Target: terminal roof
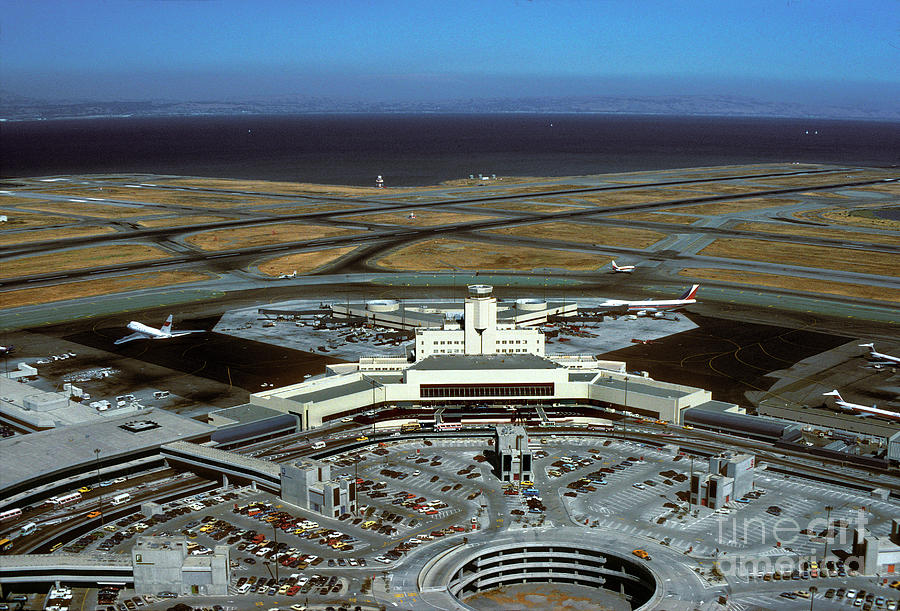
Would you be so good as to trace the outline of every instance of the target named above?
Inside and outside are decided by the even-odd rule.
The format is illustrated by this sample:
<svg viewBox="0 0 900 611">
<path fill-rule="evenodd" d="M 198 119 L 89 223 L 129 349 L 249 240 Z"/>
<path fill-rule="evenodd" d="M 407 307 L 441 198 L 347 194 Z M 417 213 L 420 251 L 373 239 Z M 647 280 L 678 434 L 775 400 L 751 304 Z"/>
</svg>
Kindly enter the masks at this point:
<svg viewBox="0 0 900 611">
<path fill-rule="evenodd" d="M 545 358 L 530 354 L 508 354 L 474 355 L 453 354 L 439 355 L 430 356 L 413 365 L 409 369 L 428 371 L 449 370 L 481 370 L 502 369 L 506 370 L 525 369 L 555 369 L 561 366 Z"/>
<path fill-rule="evenodd" d="M 103 461 L 118 457 L 124 458 L 142 449 L 161 446 L 172 441 L 198 439 L 210 435 L 215 427 L 159 409 L 146 409 L 120 417 L 109 418 L 96 422 L 74 425 L 7 438 L 0 441 L 0 454 L 3 458 L 3 467 L 0 473 L 0 490 L 37 478 L 45 478 L 58 471 L 71 469 L 76 465 L 96 462 L 95 448 L 100 450 L 99 458 Z"/>
<path fill-rule="evenodd" d="M 299 403 L 314 402 L 320 402 L 338 398 L 368 390 L 371 392 L 374 384 L 367 379 L 354 380 L 347 383 L 328 387 L 321 389 L 304 392 L 302 388 L 298 388 L 299 392 L 296 394 L 288 394 L 282 395 L 283 397 Z"/>
</svg>

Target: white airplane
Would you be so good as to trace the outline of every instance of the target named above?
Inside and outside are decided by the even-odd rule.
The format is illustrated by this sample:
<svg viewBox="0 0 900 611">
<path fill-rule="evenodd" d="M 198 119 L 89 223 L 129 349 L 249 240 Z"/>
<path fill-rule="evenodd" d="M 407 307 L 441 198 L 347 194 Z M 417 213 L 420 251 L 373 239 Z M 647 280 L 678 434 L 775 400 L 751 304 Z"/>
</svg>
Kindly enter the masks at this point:
<svg viewBox="0 0 900 611">
<path fill-rule="evenodd" d="M 869 349 L 869 356 L 870 364 L 876 368 L 884 366 L 893 366 L 895 367 L 900 366 L 900 357 L 896 357 L 878 352 L 874 349 L 874 344 L 872 343 L 858 345 Z"/>
<path fill-rule="evenodd" d="M 635 270 L 636 266 L 630 265 L 620 266 L 616 264 L 615 260 L 612 260 L 611 263 L 612 268 L 615 273 L 630 273 Z"/>
<path fill-rule="evenodd" d="M 168 339 L 194 333 L 206 332 L 203 330 L 188 330 L 176 332 L 172 330 L 172 324 L 173 316 L 169 315 L 165 322 L 160 329 L 153 328 L 136 321 L 131 321 L 126 327 L 135 333 L 119 339 L 113 343 L 116 345 L 135 340 L 142 339 L 151 339 L 155 340 Z"/>
<path fill-rule="evenodd" d="M 673 311 L 695 303 L 696 301 L 695 296 L 699 288 L 700 284 L 695 284 L 677 299 L 673 300 L 657 300 L 633 301 L 609 299 L 599 304 L 599 307 L 620 308 L 625 307 L 629 311 L 634 311 L 639 315 L 644 315 L 652 313 L 655 315 L 662 315 L 662 311 L 666 310 Z"/>
<path fill-rule="evenodd" d="M 417 218 L 415 212 L 413 211 L 411 212 L 410 212 L 407 218 L 412 220 Z"/>
<path fill-rule="evenodd" d="M 277 277 L 280 279 L 291 279 L 296 277 L 297 275 L 297 270 L 292 270 L 294 271 L 290 274 L 282 274 Z"/>
<path fill-rule="evenodd" d="M 878 409 L 873 405 L 871 407 L 844 401 L 837 389 L 822 395 L 835 397 L 835 405 L 844 410 L 856 412 L 863 416 L 877 416 L 896 420 L 900 420 L 900 413 L 886 410 Z"/>
</svg>

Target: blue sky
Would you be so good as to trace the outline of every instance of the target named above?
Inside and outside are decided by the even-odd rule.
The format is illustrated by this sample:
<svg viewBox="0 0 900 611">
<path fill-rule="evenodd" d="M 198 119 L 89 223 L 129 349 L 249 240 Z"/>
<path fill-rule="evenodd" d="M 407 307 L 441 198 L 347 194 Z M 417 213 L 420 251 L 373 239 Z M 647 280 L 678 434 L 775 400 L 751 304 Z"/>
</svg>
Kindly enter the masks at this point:
<svg viewBox="0 0 900 611">
<path fill-rule="evenodd" d="M 211 100 L 280 95 L 298 95 L 379 100 L 416 100 L 563 95 L 656 95 L 696 93 L 751 96 L 769 100 L 853 103 L 900 94 L 900 4 L 897 0 L 847 1 L 806 0 L 738 1 L 472 0 L 416 1 L 311 0 L 303 1 L 161 0 L 0 0 L 0 88 L 7 93 L 51 99 L 150 100 Z"/>
</svg>

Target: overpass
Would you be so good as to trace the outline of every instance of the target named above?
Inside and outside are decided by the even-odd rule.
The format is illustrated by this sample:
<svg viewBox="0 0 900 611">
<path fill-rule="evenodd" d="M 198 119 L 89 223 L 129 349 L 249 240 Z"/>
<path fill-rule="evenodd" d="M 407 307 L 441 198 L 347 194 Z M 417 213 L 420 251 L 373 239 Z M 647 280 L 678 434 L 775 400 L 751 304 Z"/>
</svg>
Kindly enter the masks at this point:
<svg viewBox="0 0 900 611">
<path fill-rule="evenodd" d="M 133 584 L 133 567 L 130 555 L 120 556 L 109 554 L 45 554 L 11 555 L 0 556 L 0 584 L 44 582 L 55 582 L 96 584 L 101 583 L 118 583 Z"/>
<path fill-rule="evenodd" d="M 160 446 L 160 454 L 171 464 L 178 463 L 190 466 L 196 471 L 204 471 L 221 477 L 223 485 L 227 484 L 229 478 L 244 482 L 254 483 L 258 486 L 280 495 L 281 489 L 281 469 L 279 465 L 268 461 L 210 447 L 182 441 L 177 441 Z"/>
</svg>

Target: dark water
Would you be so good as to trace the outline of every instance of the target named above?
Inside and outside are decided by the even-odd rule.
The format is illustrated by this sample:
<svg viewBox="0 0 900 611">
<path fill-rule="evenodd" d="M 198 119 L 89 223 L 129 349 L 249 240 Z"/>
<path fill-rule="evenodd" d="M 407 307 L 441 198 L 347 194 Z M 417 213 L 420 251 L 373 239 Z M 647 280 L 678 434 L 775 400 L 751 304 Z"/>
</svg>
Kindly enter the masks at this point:
<svg viewBox="0 0 900 611">
<path fill-rule="evenodd" d="M 900 164 L 900 123 L 833 121 L 820 120 L 577 115 L 306 115 L 286 116 L 142 118 L 9 122 L 0 124 L 0 177 L 93 173 L 134 172 L 369 185 L 381 173 L 387 185 L 421 185 L 478 174 L 555 176 L 712 165 L 795 161 L 877 166 Z"/>
</svg>

